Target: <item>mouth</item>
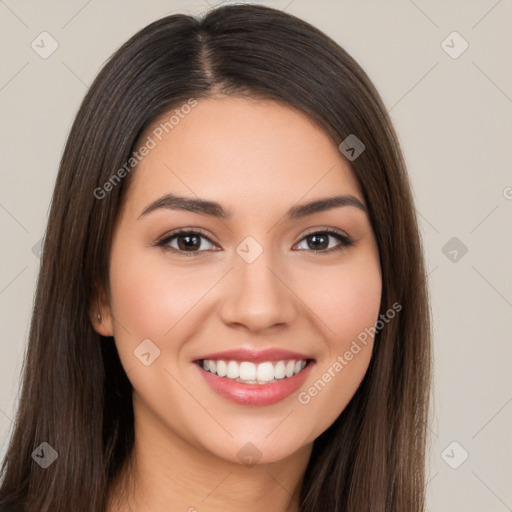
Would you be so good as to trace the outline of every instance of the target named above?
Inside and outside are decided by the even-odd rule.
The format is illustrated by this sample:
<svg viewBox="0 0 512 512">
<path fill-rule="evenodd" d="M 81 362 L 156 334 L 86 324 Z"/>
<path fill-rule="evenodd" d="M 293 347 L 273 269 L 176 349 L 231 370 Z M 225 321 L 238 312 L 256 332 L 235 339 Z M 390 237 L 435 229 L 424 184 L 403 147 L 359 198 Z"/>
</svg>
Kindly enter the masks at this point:
<svg viewBox="0 0 512 512">
<path fill-rule="evenodd" d="M 199 359 L 194 362 L 201 376 L 215 393 L 228 400 L 237 404 L 255 406 L 264 406 L 274 404 L 287 398 L 295 392 L 304 383 L 316 361 L 310 358 L 300 359 L 290 359 L 270 360 L 257 362 L 242 360 L 212 359 Z"/>
</svg>

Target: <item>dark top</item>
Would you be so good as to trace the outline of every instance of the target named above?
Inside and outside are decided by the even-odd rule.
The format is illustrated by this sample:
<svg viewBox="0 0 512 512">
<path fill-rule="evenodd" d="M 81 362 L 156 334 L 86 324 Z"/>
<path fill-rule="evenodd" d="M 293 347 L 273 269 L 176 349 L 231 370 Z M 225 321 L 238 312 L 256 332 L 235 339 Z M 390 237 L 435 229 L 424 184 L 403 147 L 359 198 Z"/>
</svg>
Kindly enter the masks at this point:
<svg viewBox="0 0 512 512">
<path fill-rule="evenodd" d="M 18 507 L 14 507 L 10 506 L 11 507 L 0 507 L 0 512 L 23 512 L 23 509 Z"/>
</svg>

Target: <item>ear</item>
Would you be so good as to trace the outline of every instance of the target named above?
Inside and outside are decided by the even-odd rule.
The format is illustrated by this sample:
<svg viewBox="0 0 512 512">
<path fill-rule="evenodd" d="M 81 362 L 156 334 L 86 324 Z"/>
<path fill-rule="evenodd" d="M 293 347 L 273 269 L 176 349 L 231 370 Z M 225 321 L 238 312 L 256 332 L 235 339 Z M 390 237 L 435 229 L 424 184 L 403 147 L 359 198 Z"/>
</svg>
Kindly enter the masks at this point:
<svg viewBox="0 0 512 512">
<path fill-rule="evenodd" d="M 113 336 L 114 332 L 110 302 L 103 288 L 102 287 L 95 299 L 91 303 L 89 316 L 90 316 L 91 323 L 95 331 L 101 335 L 106 337 Z"/>
</svg>

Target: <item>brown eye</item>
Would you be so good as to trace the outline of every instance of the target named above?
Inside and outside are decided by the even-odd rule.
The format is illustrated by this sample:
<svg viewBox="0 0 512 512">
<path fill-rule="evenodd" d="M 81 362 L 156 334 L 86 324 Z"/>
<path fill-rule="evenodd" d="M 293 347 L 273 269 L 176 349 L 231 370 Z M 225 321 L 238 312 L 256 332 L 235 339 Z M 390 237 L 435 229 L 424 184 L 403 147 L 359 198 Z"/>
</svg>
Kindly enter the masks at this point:
<svg viewBox="0 0 512 512">
<path fill-rule="evenodd" d="M 206 235 L 196 231 L 187 231 L 183 230 L 170 235 L 161 240 L 157 245 L 174 252 L 183 253 L 190 253 L 187 255 L 196 255 L 193 253 L 198 253 L 210 250 L 215 246 Z"/>
<path fill-rule="evenodd" d="M 307 242 L 309 248 L 313 250 L 323 250 L 328 248 L 329 244 L 329 235 L 321 234 L 312 234 L 314 235 L 309 235 L 304 239 L 308 241 Z"/>
<path fill-rule="evenodd" d="M 299 249 L 304 249 L 312 252 L 327 253 L 348 248 L 353 245 L 353 241 L 348 237 L 337 232 L 333 231 L 320 231 L 311 233 L 304 237 L 299 244 Z M 303 247 L 300 247 L 302 243 Z"/>
<path fill-rule="evenodd" d="M 200 248 L 201 244 L 201 237 L 196 235 L 177 235 L 176 237 L 178 248 L 185 251 L 192 250 L 196 250 Z"/>
</svg>

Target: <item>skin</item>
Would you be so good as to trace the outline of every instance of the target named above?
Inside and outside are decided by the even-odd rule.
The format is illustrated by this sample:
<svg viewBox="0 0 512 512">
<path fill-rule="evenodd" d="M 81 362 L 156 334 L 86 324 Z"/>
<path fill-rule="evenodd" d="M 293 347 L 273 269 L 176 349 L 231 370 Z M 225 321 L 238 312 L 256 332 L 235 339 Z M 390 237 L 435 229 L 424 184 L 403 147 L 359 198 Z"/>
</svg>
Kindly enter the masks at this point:
<svg viewBox="0 0 512 512">
<path fill-rule="evenodd" d="M 297 511 L 300 488 L 314 440 L 331 425 L 347 405 L 365 375 L 372 353 L 373 339 L 307 404 L 300 404 L 297 392 L 280 402 L 267 406 L 237 405 L 216 394 L 202 378 L 193 360 L 211 352 L 243 347 L 262 349 L 275 346 L 312 355 L 316 361 L 302 391 L 309 389 L 349 348 L 358 335 L 378 320 L 382 283 L 377 244 L 366 212 L 352 206 L 339 207 L 290 221 L 283 217 L 290 207 L 321 198 L 350 193 L 364 204 L 363 195 L 350 166 L 327 135 L 300 112 L 276 102 L 221 96 L 200 101 L 140 163 L 133 174 L 116 224 L 110 258 L 110 299 L 103 293 L 91 321 L 100 334 L 113 336 L 124 368 L 134 388 L 135 446 L 131 474 L 132 492 L 118 494 L 114 485 L 108 512 L 125 510 L 158 512 L 179 511 Z M 158 209 L 139 218 L 146 206 L 168 192 L 217 202 L 234 214 L 231 220 L 223 220 L 188 211 Z M 214 244 L 203 238 L 195 259 L 154 245 L 159 239 L 179 228 L 201 229 Z M 329 227 L 353 238 L 353 246 L 329 253 L 341 241 L 330 237 L 328 249 L 316 250 L 306 237 Z M 235 250 L 247 236 L 252 236 L 264 250 L 256 260 L 248 264 Z M 160 355 L 147 367 L 133 353 L 143 339 L 149 339 L 160 349 Z M 249 442 L 262 454 L 256 466 L 246 466 L 236 453 Z M 128 475 L 121 475 L 118 482 L 127 482 Z M 178 251 L 178 239 L 169 243 Z M 159 124 L 156 120 L 143 137 Z"/>
</svg>

